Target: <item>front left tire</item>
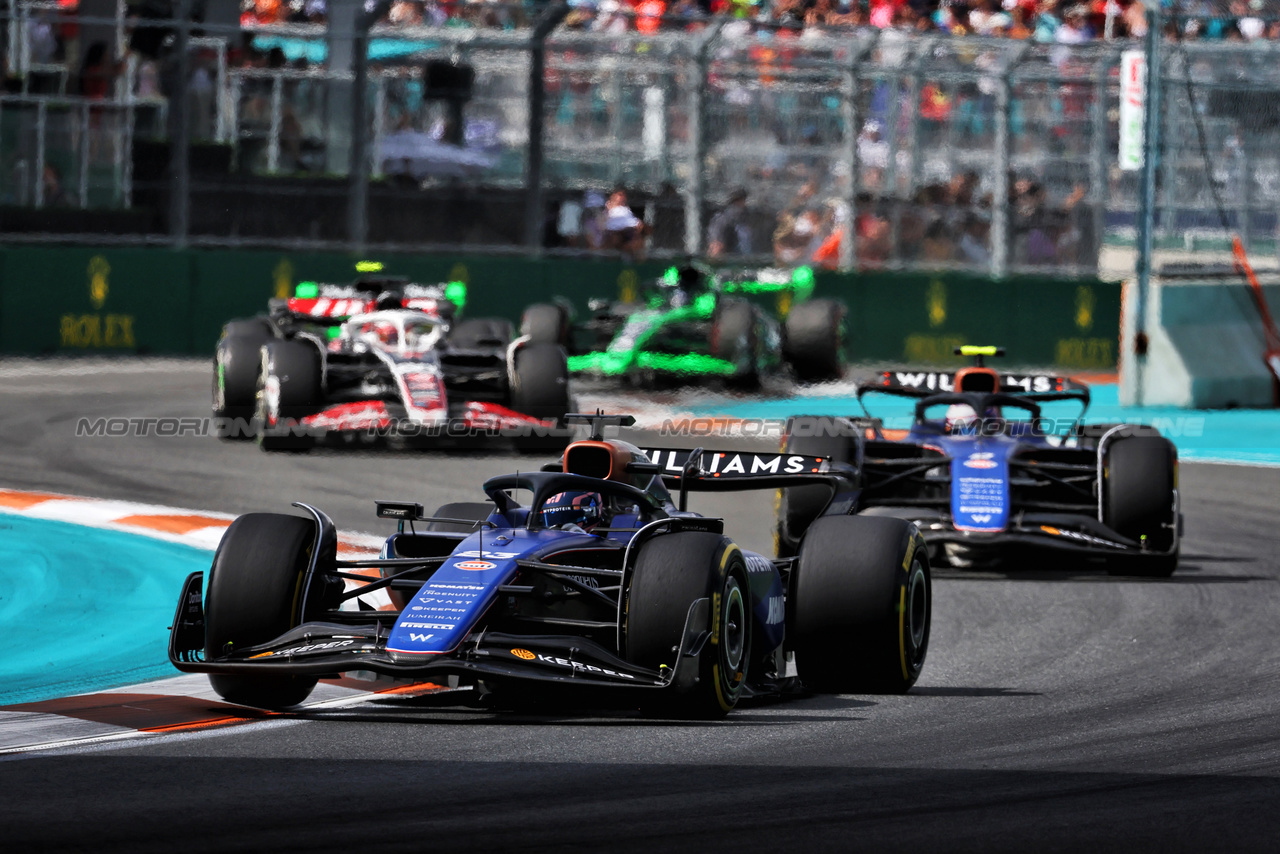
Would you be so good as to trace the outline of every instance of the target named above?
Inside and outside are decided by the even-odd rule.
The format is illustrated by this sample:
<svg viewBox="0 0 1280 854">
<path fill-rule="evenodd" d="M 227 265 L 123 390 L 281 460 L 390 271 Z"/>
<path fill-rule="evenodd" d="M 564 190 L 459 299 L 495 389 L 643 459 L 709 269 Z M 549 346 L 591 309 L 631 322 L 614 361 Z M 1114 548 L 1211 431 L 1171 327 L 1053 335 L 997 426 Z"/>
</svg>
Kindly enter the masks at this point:
<svg viewBox="0 0 1280 854">
<path fill-rule="evenodd" d="M 302 589 L 315 537 L 315 524 L 311 520 L 282 514 L 257 513 L 240 516 L 229 526 L 220 543 L 210 571 L 205 602 L 205 661 L 211 661 L 233 650 L 242 649 L 273 640 L 301 623 Z M 285 674 L 238 675 L 210 674 L 210 683 L 217 694 L 229 702 L 269 709 L 285 708 L 303 703 L 318 682 L 316 678 Z"/>
<path fill-rule="evenodd" d="M 697 680 L 687 692 L 664 697 L 657 708 L 696 718 L 717 718 L 732 710 L 744 692 L 751 653 L 752 627 L 749 587 L 745 560 L 740 549 L 725 537 L 715 533 L 684 531 L 656 536 L 641 545 L 627 595 L 625 639 L 627 660 L 656 671 L 679 668 L 683 651 L 681 645 L 691 606 L 699 599 L 709 599 L 710 634 L 696 657 Z"/>
</svg>

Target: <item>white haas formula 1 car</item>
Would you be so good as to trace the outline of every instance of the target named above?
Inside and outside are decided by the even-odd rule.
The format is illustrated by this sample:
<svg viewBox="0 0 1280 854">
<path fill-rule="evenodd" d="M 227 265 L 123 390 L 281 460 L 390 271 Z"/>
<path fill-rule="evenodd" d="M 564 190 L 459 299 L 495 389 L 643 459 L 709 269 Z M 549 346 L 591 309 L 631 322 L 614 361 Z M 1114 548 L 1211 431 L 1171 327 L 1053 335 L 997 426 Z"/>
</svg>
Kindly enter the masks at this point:
<svg viewBox="0 0 1280 854">
<path fill-rule="evenodd" d="M 303 450 L 323 439 L 346 436 L 391 437 L 413 445 L 507 436 L 521 449 L 540 450 L 566 445 L 569 433 L 560 427 L 562 416 L 571 409 L 565 355 L 559 346 L 512 339 L 510 323 L 500 319 L 470 319 L 451 324 L 452 312 L 400 307 L 377 309 L 377 305 L 406 305 L 407 295 L 396 293 L 358 301 L 357 309 L 370 309 L 348 316 L 314 312 L 307 299 L 274 306 L 270 317 L 228 323 L 219 343 L 215 365 L 214 415 L 246 419 L 245 437 L 255 436 L 263 449 Z"/>
</svg>

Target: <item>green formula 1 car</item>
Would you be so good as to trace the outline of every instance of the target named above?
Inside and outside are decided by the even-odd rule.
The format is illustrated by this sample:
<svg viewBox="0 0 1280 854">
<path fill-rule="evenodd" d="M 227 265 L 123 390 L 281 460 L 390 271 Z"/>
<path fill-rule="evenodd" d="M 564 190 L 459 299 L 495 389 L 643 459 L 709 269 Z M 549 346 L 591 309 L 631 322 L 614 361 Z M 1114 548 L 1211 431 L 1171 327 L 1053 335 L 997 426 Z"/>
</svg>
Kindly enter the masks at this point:
<svg viewBox="0 0 1280 854">
<path fill-rule="evenodd" d="M 772 269 L 717 275 L 695 266 L 672 267 L 634 301 L 593 300 L 589 304 L 592 316 L 584 323 L 576 323 L 567 303 L 533 304 L 523 314 L 520 333 L 534 341 L 556 342 L 566 348 L 570 373 L 579 378 L 615 379 L 643 385 L 665 382 L 700 382 L 713 377 L 739 388 L 754 388 L 763 376 L 789 371 L 801 383 L 837 379 L 843 373 L 845 306 L 836 300 L 810 298 L 814 288 L 813 271 L 805 267 L 790 271 Z M 786 318 L 780 322 L 751 296 L 776 294 L 778 309 Z"/>
</svg>

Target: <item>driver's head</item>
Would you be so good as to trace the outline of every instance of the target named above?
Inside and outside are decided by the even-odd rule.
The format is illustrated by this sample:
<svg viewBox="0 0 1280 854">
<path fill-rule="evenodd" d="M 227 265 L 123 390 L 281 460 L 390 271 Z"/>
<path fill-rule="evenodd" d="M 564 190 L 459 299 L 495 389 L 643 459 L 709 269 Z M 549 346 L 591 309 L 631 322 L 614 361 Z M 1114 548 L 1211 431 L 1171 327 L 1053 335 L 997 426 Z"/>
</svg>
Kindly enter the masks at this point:
<svg viewBox="0 0 1280 854">
<path fill-rule="evenodd" d="M 389 321 L 382 320 L 365 325 L 361 333 L 362 337 L 369 342 L 386 346 L 394 346 L 397 342 L 398 336 L 395 324 Z"/>
<path fill-rule="evenodd" d="M 964 432 L 971 429 L 977 425 L 978 419 L 976 411 L 969 404 L 959 403 L 948 407 L 945 417 L 945 428 L 949 433 Z"/>
<path fill-rule="evenodd" d="M 677 272 L 677 287 L 683 290 L 690 291 L 698 290 L 702 285 L 702 274 L 698 269 L 690 265 L 686 265 L 679 268 Z"/>
<path fill-rule="evenodd" d="M 945 416 L 945 430 L 950 433 L 967 433 L 976 432 L 981 425 L 982 420 L 971 405 L 961 403 L 949 406 Z M 1002 417 L 1002 412 L 999 406 L 988 406 L 982 418 L 997 419 Z"/>
<path fill-rule="evenodd" d="M 541 524 L 549 528 L 559 528 L 572 523 L 590 533 L 603 519 L 603 498 L 599 492 L 568 491 L 553 495 L 545 501 L 539 513 Z"/>
</svg>

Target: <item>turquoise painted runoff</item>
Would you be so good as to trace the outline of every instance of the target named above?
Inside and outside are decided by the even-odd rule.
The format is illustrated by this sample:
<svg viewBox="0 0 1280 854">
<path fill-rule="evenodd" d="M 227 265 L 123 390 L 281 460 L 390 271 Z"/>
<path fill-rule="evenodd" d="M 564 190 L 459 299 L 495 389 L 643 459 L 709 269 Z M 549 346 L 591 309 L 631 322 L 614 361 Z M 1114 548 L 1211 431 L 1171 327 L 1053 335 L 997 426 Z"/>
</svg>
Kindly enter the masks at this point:
<svg viewBox="0 0 1280 854">
<path fill-rule="evenodd" d="M 1089 423 L 1139 423 L 1153 425 L 1176 443 L 1181 461 L 1213 461 L 1280 466 L 1280 409 L 1191 410 L 1169 407 L 1128 407 L 1119 405 L 1117 385 L 1113 384 L 1091 386 L 1092 402 L 1085 419 Z M 861 413 L 857 401 L 848 395 L 758 400 L 738 404 L 691 407 L 698 416 L 722 416 L 736 418 L 784 418 L 791 415 L 852 415 Z M 873 415 L 884 418 L 886 429 L 902 429 L 910 426 L 914 401 L 878 394 L 865 397 L 867 407 Z M 1078 403 L 1047 404 L 1042 412 L 1045 417 L 1070 419 L 1079 411 Z"/>
<path fill-rule="evenodd" d="M 191 572 L 208 570 L 213 555 L 210 551 L 138 535 L 0 512 L 0 677 L 0 705 L 37 701 L 127 685 L 178 674 L 167 660 L 168 632 L 183 580 Z"/>
</svg>

